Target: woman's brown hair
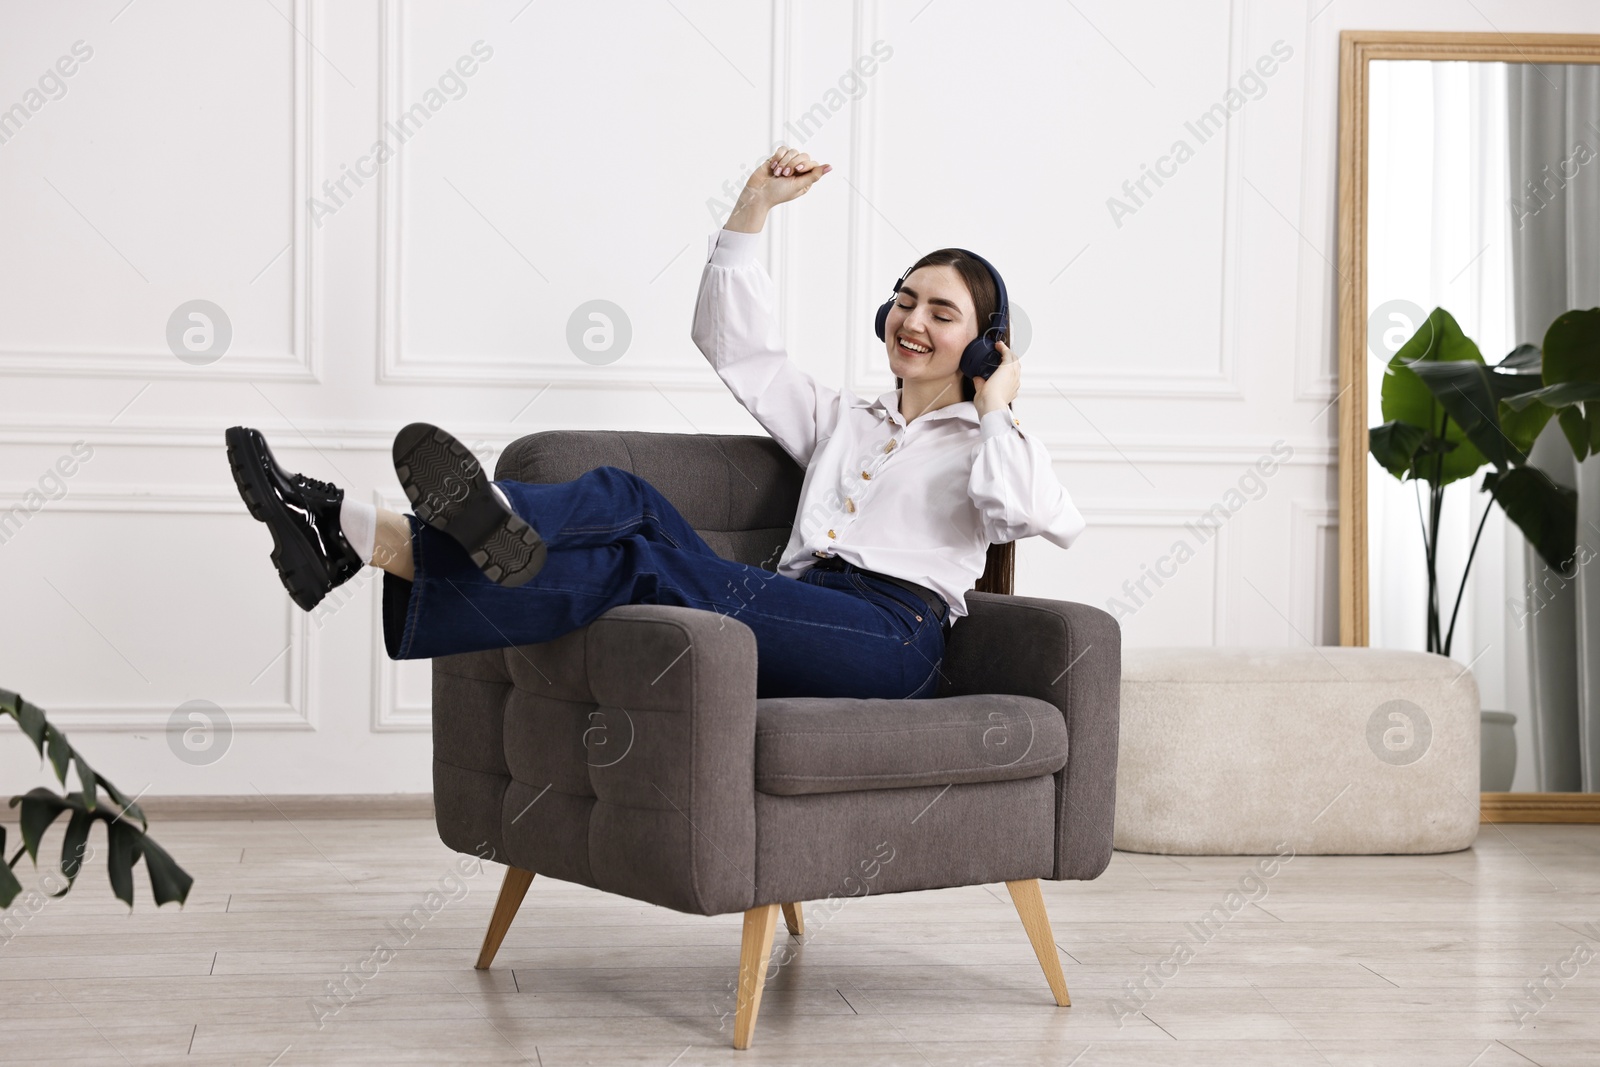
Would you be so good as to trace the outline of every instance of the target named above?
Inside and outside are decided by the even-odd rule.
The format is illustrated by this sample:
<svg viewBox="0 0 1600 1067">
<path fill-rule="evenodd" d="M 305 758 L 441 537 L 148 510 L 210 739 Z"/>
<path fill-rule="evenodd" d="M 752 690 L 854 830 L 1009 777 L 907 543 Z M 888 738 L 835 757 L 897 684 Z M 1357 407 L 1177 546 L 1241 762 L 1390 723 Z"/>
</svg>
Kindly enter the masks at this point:
<svg viewBox="0 0 1600 1067">
<path fill-rule="evenodd" d="M 965 283 L 973 300 L 977 321 L 981 328 L 989 323 L 993 314 L 998 311 L 999 297 L 993 278 L 983 263 L 957 248 L 943 248 L 924 255 L 906 273 L 906 277 L 925 266 L 947 265 L 954 267 Z M 976 391 L 970 378 L 963 374 L 961 378 L 962 401 L 975 400 Z M 1009 346 L 1011 342 L 1009 321 L 998 338 Z M 897 375 L 894 388 L 900 389 L 904 383 Z"/>
</svg>

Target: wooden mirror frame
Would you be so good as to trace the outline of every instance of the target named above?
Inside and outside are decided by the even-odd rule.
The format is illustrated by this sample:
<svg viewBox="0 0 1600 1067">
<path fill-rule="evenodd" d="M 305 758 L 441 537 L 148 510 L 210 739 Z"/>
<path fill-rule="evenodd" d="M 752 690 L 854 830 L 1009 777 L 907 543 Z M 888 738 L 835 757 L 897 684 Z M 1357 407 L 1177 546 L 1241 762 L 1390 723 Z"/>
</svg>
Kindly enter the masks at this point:
<svg viewBox="0 0 1600 1067">
<path fill-rule="evenodd" d="M 1339 501 L 1340 645 L 1369 644 L 1367 492 L 1368 421 L 1367 405 L 1366 249 L 1369 61 L 1376 60 L 1411 60 L 1562 63 L 1600 63 L 1600 35 L 1474 33 L 1346 30 L 1340 37 L 1339 133 L 1337 202 L 1338 244 L 1336 259 L 1339 280 L 1337 323 L 1339 367 Z M 1600 822 L 1600 793 L 1482 793 L 1479 805 L 1484 822 Z"/>
</svg>

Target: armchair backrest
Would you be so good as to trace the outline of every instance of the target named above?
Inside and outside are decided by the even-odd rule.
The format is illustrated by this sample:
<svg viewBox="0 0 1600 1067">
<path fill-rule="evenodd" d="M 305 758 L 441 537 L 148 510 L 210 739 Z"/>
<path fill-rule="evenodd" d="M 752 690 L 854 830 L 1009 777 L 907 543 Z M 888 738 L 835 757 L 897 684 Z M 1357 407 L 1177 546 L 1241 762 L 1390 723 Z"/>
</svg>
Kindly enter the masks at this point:
<svg viewBox="0 0 1600 1067">
<path fill-rule="evenodd" d="M 756 436 L 597 430 L 554 430 L 532 434 L 508 445 L 496 464 L 495 477 L 540 484 L 571 480 L 599 466 L 613 466 L 640 475 L 665 495 L 720 557 L 775 571 L 780 553 L 790 538 L 805 472 L 771 438 Z M 985 573 L 974 588 L 986 592 L 1011 594 L 1014 544 L 990 545 Z"/>
<path fill-rule="evenodd" d="M 613 466 L 639 475 L 664 494 L 719 556 L 773 571 L 790 536 L 799 501 L 804 472 L 774 441 L 767 437 L 607 430 L 559 430 L 536 433 L 513 442 L 499 457 L 495 477 L 539 484 L 572 480 L 599 466 Z"/>
</svg>

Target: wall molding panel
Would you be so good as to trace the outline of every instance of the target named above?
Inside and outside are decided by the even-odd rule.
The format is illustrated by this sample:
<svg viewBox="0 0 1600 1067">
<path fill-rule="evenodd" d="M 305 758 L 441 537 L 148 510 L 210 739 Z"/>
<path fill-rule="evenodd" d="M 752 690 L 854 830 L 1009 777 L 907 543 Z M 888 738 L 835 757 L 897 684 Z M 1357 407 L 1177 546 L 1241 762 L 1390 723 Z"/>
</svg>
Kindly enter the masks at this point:
<svg viewBox="0 0 1600 1067">
<path fill-rule="evenodd" d="M 1333 633 L 1326 633 L 1320 623 L 1326 608 L 1327 576 L 1337 574 L 1337 546 L 1330 557 L 1325 548 L 1328 532 L 1337 532 L 1339 521 L 1337 505 L 1315 500 L 1297 499 L 1290 502 L 1290 605 L 1288 613 L 1299 636 L 1316 644 L 1338 645 L 1337 620 L 1335 615 Z M 1332 592 L 1336 604 L 1337 584 Z"/>
<path fill-rule="evenodd" d="M 678 391 L 718 395 L 727 392 L 712 370 L 702 363 L 676 365 L 637 361 L 610 366 L 587 366 L 566 354 L 556 358 L 535 354 L 502 356 L 471 352 L 444 359 L 409 354 L 405 347 L 406 163 L 402 157 L 379 171 L 378 308 L 378 354 L 376 380 L 385 384 L 416 383 L 525 386 L 552 383 L 605 388 L 670 388 Z M 379 130 L 401 110 L 406 40 L 403 0 L 379 0 Z M 784 71 L 789 67 L 787 54 L 780 56 L 776 49 L 792 39 L 779 20 L 780 7 L 787 14 L 788 0 L 773 0 L 774 54 Z M 689 253 L 702 257 L 701 235 L 690 241 Z"/>
<path fill-rule="evenodd" d="M 1110 398 L 1244 400 L 1236 361 L 1238 305 L 1242 298 L 1241 265 L 1244 248 L 1241 205 L 1245 111 L 1225 125 L 1225 166 L 1222 253 L 1222 318 L 1215 354 L 1216 368 L 1178 373 L 1162 370 L 1042 373 L 1031 369 L 1018 398 L 1057 397 L 1057 388 L 1077 395 Z M 866 321 L 887 296 L 888 286 L 904 266 L 876 271 L 872 262 L 875 229 L 874 212 L 859 205 L 862 198 L 875 203 L 881 166 L 879 147 L 886 140 L 880 129 L 878 94 L 869 93 L 861 100 L 852 102 L 852 157 L 862 195 L 851 199 L 846 268 L 846 324 Z M 893 388 L 892 378 L 875 385 L 874 373 L 881 370 L 881 353 L 857 331 L 849 329 L 844 375 L 847 387 L 867 398 Z M 1248 0 L 1229 0 L 1230 33 L 1222 82 L 1230 79 L 1243 53 L 1248 26 Z M 881 35 L 880 0 L 857 0 L 856 54 Z"/>
<path fill-rule="evenodd" d="M 281 607 L 285 618 L 281 652 L 263 664 L 262 674 L 283 663 L 288 700 L 241 703 L 218 701 L 235 730 L 313 731 L 318 728 L 315 650 L 309 616 L 284 595 Z M 246 513 L 237 495 L 177 487 L 145 491 L 137 489 L 72 486 L 65 497 L 48 502 L 28 523 L 45 514 L 176 515 L 233 515 Z M 201 692 L 170 701 L 51 702 L 45 709 L 51 721 L 64 730 L 91 732 L 165 731 L 174 710 L 187 699 L 210 699 Z M 7 510 L 33 486 L 10 482 L 0 485 L 0 512 Z M 10 543 L 28 535 L 26 524 L 1 546 L 9 555 L 17 550 Z M 152 615 L 159 617 L 166 609 L 152 604 Z"/>
<path fill-rule="evenodd" d="M 1187 525 L 1206 512 L 1215 502 L 1196 499 L 1185 504 L 1166 501 L 1148 504 L 1125 500 L 1099 502 L 1087 499 L 1077 506 L 1089 524 L 1084 536 L 1094 533 L 1102 537 L 1119 528 L 1133 530 L 1163 529 L 1192 543 L 1194 536 Z M 1209 586 L 1213 609 L 1208 619 L 1210 644 L 1224 643 L 1222 637 L 1228 622 L 1228 576 L 1232 573 L 1234 523 L 1230 520 L 1217 527 L 1207 541 L 1198 548 L 1214 547 L 1212 563 L 1206 581 Z M 1158 603 L 1160 590 L 1158 586 L 1154 595 L 1146 598 L 1144 605 L 1131 605 L 1141 612 L 1146 605 Z M 1118 575 L 1123 579 L 1136 582 L 1144 572 L 1142 566 L 1140 572 Z M 1105 601 L 1086 600 L 1097 607 L 1105 608 Z M 1173 580 L 1189 572 L 1181 570 L 1167 580 Z M 1112 595 L 1123 596 L 1122 591 L 1114 590 Z M 1142 565 L 1151 563 L 1142 559 Z"/>
<path fill-rule="evenodd" d="M 304 209 L 319 159 L 323 76 L 313 51 L 312 38 L 320 36 L 322 0 L 288 0 L 293 33 L 286 83 L 291 89 L 292 135 L 282 157 L 292 175 L 291 231 L 286 236 L 289 247 L 286 254 L 292 267 L 291 300 L 286 312 L 292 321 L 291 346 L 286 353 L 245 352 L 233 347 L 216 363 L 202 367 L 185 364 L 164 347 L 152 346 L 119 349 L 42 351 L 0 347 L 0 377 L 118 377 L 199 381 L 250 379 L 313 383 L 321 380 L 315 346 L 318 278 L 316 268 L 320 243 Z"/>
</svg>

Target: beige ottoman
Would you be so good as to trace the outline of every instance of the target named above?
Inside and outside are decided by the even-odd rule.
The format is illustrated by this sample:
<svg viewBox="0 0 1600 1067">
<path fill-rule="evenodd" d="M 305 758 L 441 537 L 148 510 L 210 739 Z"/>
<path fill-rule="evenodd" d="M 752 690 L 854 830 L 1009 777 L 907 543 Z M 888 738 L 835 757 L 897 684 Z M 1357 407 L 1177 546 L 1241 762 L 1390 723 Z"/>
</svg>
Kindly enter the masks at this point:
<svg viewBox="0 0 1600 1067">
<path fill-rule="evenodd" d="M 1286 851 L 1320 854 L 1429 853 L 1459 850 L 1473 843 L 1479 826 L 1480 708 L 1476 679 L 1460 662 L 1436 654 L 1358 647 L 1298 648 L 1123 648 L 1115 847 L 1135 852 L 1208 855 L 1262 855 Z"/>
</svg>

